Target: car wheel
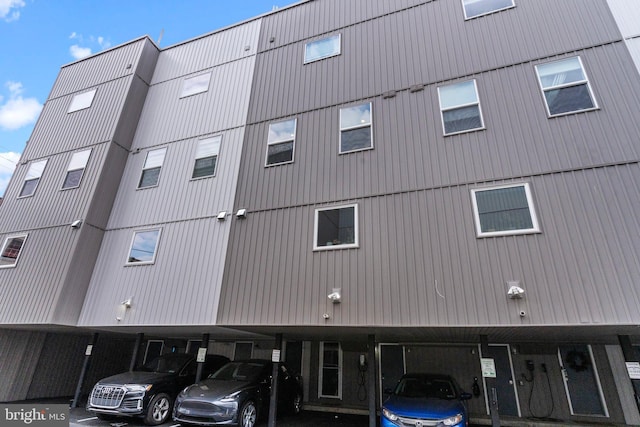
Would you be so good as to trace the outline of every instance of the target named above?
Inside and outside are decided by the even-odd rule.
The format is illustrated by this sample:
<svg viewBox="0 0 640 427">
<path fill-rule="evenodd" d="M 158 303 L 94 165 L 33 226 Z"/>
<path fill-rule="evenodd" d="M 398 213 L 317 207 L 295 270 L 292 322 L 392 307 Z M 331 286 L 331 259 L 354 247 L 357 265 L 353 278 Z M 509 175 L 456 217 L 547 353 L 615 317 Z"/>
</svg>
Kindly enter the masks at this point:
<svg viewBox="0 0 640 427">
<path fill-rule="evenodd" d="M 296 393 L 293 399 L 292 404 L 292 411 L 294 415 L 299 415 L 302 410 L 302 397 L 300 393 Z"/>
<path fill-rule="evenodd" d="M 243 405 L 240 411 L 239 420 L 239 427 L 254 427 L 256 423 L 257 417 L 257 409 L 253 401 L 246 401 Z"/>
<path fill-rule="evenodd" d="M 144 419 L 144 423 L 148 425 L 157 425 L 162 424 L 168 420 L 171 413 L 171 401 L 169 396 L 164 393 L 160 393 L 153 398 L 149 404 L 146 415 Z"/>
</svg>

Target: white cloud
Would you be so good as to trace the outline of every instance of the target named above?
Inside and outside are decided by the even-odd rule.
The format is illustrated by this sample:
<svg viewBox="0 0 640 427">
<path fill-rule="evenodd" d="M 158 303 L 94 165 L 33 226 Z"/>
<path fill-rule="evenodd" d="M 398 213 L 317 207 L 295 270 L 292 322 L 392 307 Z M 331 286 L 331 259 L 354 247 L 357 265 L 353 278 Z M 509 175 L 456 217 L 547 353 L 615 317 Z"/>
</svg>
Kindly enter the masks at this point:
<svg viewBox="0 0 640 427">
<path fill-rule="evenodd" d="M 71 55 L 76 59 L 81 59 L 91 55 L 92 53 L 91 48 L 85 47 L 81 47 L 78 45 L 72 45 L 69 50 Z"/>
<path fill-rule="evenodd" d="M 22 0 L 0 0 L 0 18 L 5 20 L 6 22 L 10 22 L 19 19 L 20 15 L 20 10 L 16 10 L 25 6 L 25 2 Z"/>
<path fill-rule="evenodd" d="M 0 197 L 4 194 L 9 181 L 18 162 L 20 157 L 20 153 L 10 152 L 6 152 L 4 153 L 0 153 Z"/>
<path fill-rule="evenodd" d="M 22 98 L 23 88 L 21 83 L 9 81 L 4 85 L 9 89 L 10 95 L 6 102 L 0 96 L 0 102 L 4 102 L 0 105 L 0 129 L 5 130 L 15 130 L 35 122 L 43 106 L 34 98 Z"/>
</svg>

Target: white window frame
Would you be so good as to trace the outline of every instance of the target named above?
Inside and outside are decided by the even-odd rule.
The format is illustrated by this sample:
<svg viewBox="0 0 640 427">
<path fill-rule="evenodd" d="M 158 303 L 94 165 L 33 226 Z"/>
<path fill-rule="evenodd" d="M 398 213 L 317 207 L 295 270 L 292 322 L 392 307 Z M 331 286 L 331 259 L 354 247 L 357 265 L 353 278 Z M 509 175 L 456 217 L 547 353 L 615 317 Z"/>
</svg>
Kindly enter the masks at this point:
<svg viewBox="0 0 640 427">
<path fill-rule="evenodd" d="M 358 206 L 357 202 L 352 204 L 324 207 L 315 209 L 313 251 L 335 250 L 354 248 L 359 248 L 359 221 Z M 345 209 L 349 208 L 354 208 L 354 243 L 341 244 L 321 246 L 318 245 L 318 235 L 319 217 L 319 213 L 323 211 Z"/>
<path fill-rule="evenodd" d="M 167 152 L 167 147 L 163 147 L 157 149 L 149 150 L 146 155 L 145 160 L 138 182 L 137 189 L 144 189 L 153 188 L 158 186 L 160 181 L 160 175 L 161 175 L 164 162 Z M 159 168 L 158 177 L 157 181 L 154 185 L 142 186 L 142 180 L 144 176 L 145 171 L 149 170 Z M 149 162 L 150 154 L 156 152 L 160 152 L 158 151 L 163 151 L 162 159 L 159 165 L 147 165 L 147 162 Z"/>
<path fill-rule="evenodd" d="M 92 89 L 92 90 L 77 94 L 73 97 L 68 109 L 67 113 L 71 113 L 89 108 L 90 108 L 94 99 L 97 89 Z"/>
<path fill-rule="evenodd" d="M 32 197 L 36 192 L 45 169 L 48 161 L 48 159 L 42 159 L 44 160 L 34 161 L 30 163 L 24 180 L 18 198 L 23 198 Z M 24 190 L 27 183 L 36 180 L 36 184 L 32 191 L 28 194 L 22 194 Z M 42 164 L 41 170 L 34 170 L 36 166 Z"/>
<path fill-rule="evenodd" d="M 192 171 L 191 180 L 197 180 L 215 177 L 217 173 L 218 169 L 220 153 L 222 142 L 222 135 L 216 135 L 211 137 L 203 138 L 199 139 L 196 145 L 196 153 L 194 157 L 194 165 Z M 214 169 L 212 174 L 195 177 L 193 176 L 196 170 L 196 165 L 198 160 L 203 159 L 209 158 L 210 157 L 215 157 L 215 164 Z M 198 152 L 201 144 L 205 141 L 209 141 L 212 140 L 216 140 L 217 147 L 212 154 L 207 153 L 203 155 L 198 156 Z"/>
<path fill-rule="evenodd" d="M 210 85 L 212 73 L 211 71 L 199 74 L 194 76 L 188 77 L 183 80 L 182 85 L 180 96 L 180 99 L 203 93 L 208 91 Z M 207 76 L 205 86 L 203 76 Z"/>
<path fill-rule="evenodd" d="M 125 265 L 128 266 L 149 265 L 154 264 L 157 256 L 160 241 L 162 233 L 162 228 L 152 228 L 150 229 L 143 229 L 134 231 L 132 236 L 127 255 Z M 148 232 L 152 232 L 154 231 L 158 231 L 158 233 L 154 248 L 152 259 L 147 261 L 140 261 L 136 262 L 134 261 L 130 261 L 131 255 L 133 249 L 133 245 L 135 241 L 136 235 Z"/>
<path fill-rule="evenodd" d="M 295 157 L 295 149 L 296 143 L 295 143 L 297 132 L 297 118 L 283 120 L 269 124 L 269 128 L 268 132 L 267 143 L 265 158 L 265 167 L 269 167 L 288 164 L 294 163 Z M 282 162 L 272 163 L 268 163 L 269 153 L 269 147 L 286 143 L 292 143 L 292 151 L 291 160 L 286 161 Z M 272 126 L 293 121 L 293 134 L 289 137 L 284 137 L 273 139 L 271 137 L 272 133 L 271 130 Z"/>
<path fill-rule="evenodd" d="M 548 118 L 556 117 L 592 111 L 599 109 L 597 101 L 595 97 L 584 65 L 580 56 L 573 56 L 536 65 L 535 68 L 536 74 L 546 110 Z M 548 91 L 569 88 L 575 86 L 579 86 L 582 85 L 586 85 L 590 98 L 593 104 L 593 107 L 565 112 L 554 114 L 551 113 L 545 94 Z M 579 64 L 584 78 L 583 80 L 570 82 L 565 84 L 559 84 L 547 87 L 544 87 L 542 81 L 539 70 L 540 67 L 558 62 L 566 61 L 577 58 Z"/>
<path fill-rule="evenodd" d="M 477 83 L 476 79 L 472 79 L 440 86 L 437 88 L 438 92 L 438 97 L 441 116 L 442 127 L 444 136 L 458 135 L 459 134 L 478 131 L 486 129 L 485 126 L 481 104 L 478 91 Z M 444 113 L 450 111 L 458 110 L 459 109 L 477 105 L 480 118 L 480 126 L 475 128 L 466 129 L 458 131 L 447 133 L 445 123 Z M 443 108 L 441 90 L 443 88 L 464 84 L 469 82 L 472 81 L 474 86 L 476 101 L 447 107 Z"/>
<path fill-rule="evenodd" d="M 16 235 L 11 235 L 6 237 L 2 246 L 0 249 L 0 258 L 5 251 L 10 241 L 14 239 L 23 238 L 23 241 L 19 251 L 18 252 L 14 261 L 12 264 L 0 265 L 0 269 L 11 268 L 15 268 L 22 253 L 28 236 L 28 234 L 20 234 Z"/>
<path fill-rule="evenodd" d="M 374 149 L 373 130 L 373 113 L 372 102 L 367 102 L 369 103 L 365 103 L 354 105 L 348 107 L 340 108 L 340 118 L 339 116 L 340 124 L 339 149 L 339 154 L 344 154 L 370 150 Z M 344 131 L 348 131 L 352 130 L 366 128 L 364 127 L 369 127 L 370 135 L 370 146 L 356 149 L 352 150 L 343 151 L 342 142 L 342 136 Z M 362 123 L 355 125 L 343 127 L 342 121 L 342 113 L 343 111 L 363 106 L 368 104 L 369 108 L 369 123 Z"/>
<path fill-rule="evenodd" d="M 495 13 L 501 11 L 510 9 L 515 7 L 515 1 L 513 0 L 509 0 L 511 1 L 511 5 L 491 10 L 490 11 L 471 16 L 468 16 L 466 7 L 469 2 L 469 0 L 462 0 L 463 12 L 464 12 L 465 20 L 468 20 Z M 487 1 L 485 0 L 477 0 L 477 2 Z"/>
<path fill-rule="evenodd" d="M 341 55 L 342 46 L 341 37 L 341 33 L 328 36 L 320 39 L 305 43 L 304 50 L 304 64 L 308 64 L 324 59 L 332 57 Z M 337 38 L 337 51 L 320 56 L 308 58 L 308 48 L 315 44 L 320 43 Z"/>
<path fill-rule="evenodd" d="M 148 358 L 148 354 L 149 348 L 151 343 L 161 343 L 160 352 L 158 356 L 159 356 L 163 355 L 164 347 L 164 340 L 148 340 L 147 343 L 143 360 L 143 364 L 145 364 L 151 360 L 147 360 Z"/>
<path fill-rule="evenodd" d="M 474 217 L 474 220 L 476 227 L 477 238 L 487 237 L 532 234 L 541 232 L 533 199 L 529 182 L 525 182 L 523 183 L 517 183 L 471 189 L 471 194 Z M 477 203 L 476 193 L 477 193 L 508 188 L 514 188 L 517 187 L 524 187 L 528 208 L 532 223 L 532 228 L 527 229 L 509 230 L 483 232 L 481 225 Z"/>
<path fill-rule="evenodd" d="M 325 341 L 321 341 L 320 344 L 319 359 L 318 390 L 318 398 L 330 398 L 342 400 L 343 378 L 343 351 L 340 343 L 333 341 L 328 341 L 325 343 L 334 344 L 338 344 L 338 395 L 324 395 L 322 387 L 323 383 L 324 365 L 324 349 Z"/>
<path fill-rule="evenodd" d="M 88 149 L 80 151 L 74 153 L 71 158 L 68 165 L 67 172 L 64 177 L 62 185 L 60 190 L 67 190 L 74 189 L 79 187 L 82 181 L 86 167 L 92 151 L 92 149 Z M 65 187 L 65 184 L 70 173 L 80 171 L 82 171 L 77 185 L 73 186 Z M 77 164 L 73 164 L 75 160 Z"/>
</svg>

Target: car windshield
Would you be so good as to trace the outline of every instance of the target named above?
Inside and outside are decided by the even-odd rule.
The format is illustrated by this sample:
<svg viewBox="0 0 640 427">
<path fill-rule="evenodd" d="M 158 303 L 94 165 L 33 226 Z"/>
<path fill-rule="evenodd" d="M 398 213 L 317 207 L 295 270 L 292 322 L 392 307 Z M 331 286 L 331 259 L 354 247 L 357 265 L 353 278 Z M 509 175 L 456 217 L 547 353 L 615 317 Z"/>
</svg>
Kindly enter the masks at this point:
<svg viewBox="0 0 640 427">
<path fill-rule="evenodd" d="M 397 396 L 413 398 L 433 398 L 450 400 L 456 398 L 455 390 L 452 383 L 445 379 L 436 379 L 425 377 L 410 377 L 406 378 L 403 378 L 398 384 L 394 393 Z"/>
<path fill-rule="evenodd" d="M 144 371 L 162 373 L 177 373 L 184 365 L 187 360 L 191 359 L 191 357 L 187 355 L 169 355 L 165 356 L 160 356 L 145 364 L 140 370 Z"/>
<path fill-rule="evenodd" d="M 224 366 L 219 370 L 211 375 L 209 378 L 221 380 L 240 381 L 252 381 L 258 378 L 265 368 L 265 364 L 256 362 L 231 362 Z"/>
</svg>

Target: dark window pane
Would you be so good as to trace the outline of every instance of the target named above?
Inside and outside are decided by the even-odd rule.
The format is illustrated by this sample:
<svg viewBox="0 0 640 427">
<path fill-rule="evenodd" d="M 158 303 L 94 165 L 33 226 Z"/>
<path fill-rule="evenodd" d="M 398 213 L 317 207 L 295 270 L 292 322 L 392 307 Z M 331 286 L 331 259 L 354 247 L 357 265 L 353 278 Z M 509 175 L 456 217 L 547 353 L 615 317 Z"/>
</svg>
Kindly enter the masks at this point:
<svg viewBox="0 0 640 427">
<path fill-rule="evenodd" d="M 336 245 L 343 245 L 355 243 L 355 207 L 318 211 L 318 229 L 317 233 L 318 237 L 317 246 L 320 247 Z"/>
<path fill-rule="evenodd" d="M 35 179 L 27 180 L 24 184 L 22 190 L 20 194 L 20 197 L 29 196 L 33 194 L 34 193 L 39 181 L 39 177 Z"/>
<path fill-rule="evenodd" d="M 322 391 L 322 395 L 327 396 L 338 396 L 339 373 L 338 369 L 334 368 L 323 368 Z"/>
<path fill-rule="evenodd" d="M 372 147 L 371 134 L 371 130 L 370 126 L 366 127 L 342 131 L 341 134 L 341 152 L 346 152 L 363 149 L 370 148 Z"/>
<path fill-rule="evenodd" d="M 508 188 L 476 192 L 476 199 L 482 232 L 489 232 L 515 230 L 524 230 L 533 228 L 533 223 L 524 186 Z"/>
<path fill-rule="evenodd" d="M 205 157 L 207 158 L 196 159 L 194 168 L 192 178 L 198 178 L 208 176 L 213 176 L 215 173 L 215 171 L 217 156 Z"/>
<path fill-rule="evenodd" d="M 546 91 L 545 96 L 549 109 L 550 114 L 554 115 L 594 108 L 595 106 L 592 100 L 586 83 L 580 85 Z"/>
<path fill-rule="evenodd" d="M 481 128 L 482 124 L 479 107 L 476 105 L 464 107 L 443 112 L 443 117 L 445 129 L 445 134 L 449 134 L 459 132 Z"/>
<path fill-rule="evenodd" d="M 143 188 L 157 185 L 161 168 L 157 167 L 158 168 L 154 168 L 143 170 L 139 185 L 139 188 Z"/>
<path fill-rule="evenodd" d="M 83 174 L 84 169 L 78 169 L 80 170 L 68 171 L 63 184 L 63 189 L 74 188 L 79 186 L 81 178 Z"/>
<path fill-rule="evenodd" d="M 293 141 L 292 141 L 282 143 L 269 145 L 267 151 L 267 165 L 271 165 L 280 163 L 289 162 L 293 160 L 293 149 L 294 145 Z"/>
</svg>

